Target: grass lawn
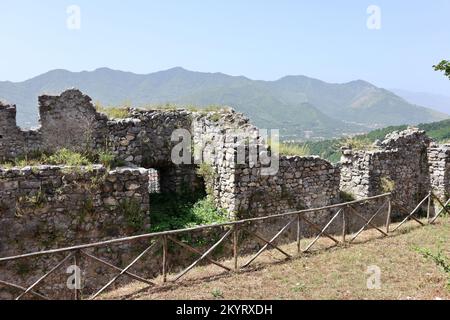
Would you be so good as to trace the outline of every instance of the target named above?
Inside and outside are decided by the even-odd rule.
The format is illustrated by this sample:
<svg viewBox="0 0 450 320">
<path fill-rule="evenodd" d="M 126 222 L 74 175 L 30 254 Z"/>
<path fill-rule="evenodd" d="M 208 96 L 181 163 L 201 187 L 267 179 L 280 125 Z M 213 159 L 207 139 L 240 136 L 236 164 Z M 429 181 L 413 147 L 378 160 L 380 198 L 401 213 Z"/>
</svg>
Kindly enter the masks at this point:
<svg viewBox="0 0 450 320">
<path fill-rule="evenodd" d="M 432 259 L 426 257 L 415 249 L 419 247 L 436 253 L 440 250 L 443 256 L 450 260 L 450 218 L 442 218 L 434 225 L 421 226 L 411 221 L 388 238 L 383 238 L 374 230 L 364 231 L 354 244 L 331 247 L 332 242 L 325 238 L 319 241 L 313 252 L 296 257 L 290 260 L 284 260 L 281 254 L 274 250 L 268 251 L 256 260 L 249 269 L 236 273 L 225 273 L 216 266 L 197 267 L 178 283 L 169 283 L 152 288 L 140 283 L 134 283 L 106 294 L 101 298 L 108 299 L 324 299 L 450 299 L 449 274 Z M 368 266 L 378 266 L 381 271 L 381 289 L 367 289 Z M 281 247 L 291 253 L 296 252 L 296 243 Z M 230 267 L 233 261 L 222 261 Z M 241 263 L 245 262 L 249 257 L 242 257 Z M 308 239 L 304 239 L 303 248 L 307 245 Z"/>
</svg>

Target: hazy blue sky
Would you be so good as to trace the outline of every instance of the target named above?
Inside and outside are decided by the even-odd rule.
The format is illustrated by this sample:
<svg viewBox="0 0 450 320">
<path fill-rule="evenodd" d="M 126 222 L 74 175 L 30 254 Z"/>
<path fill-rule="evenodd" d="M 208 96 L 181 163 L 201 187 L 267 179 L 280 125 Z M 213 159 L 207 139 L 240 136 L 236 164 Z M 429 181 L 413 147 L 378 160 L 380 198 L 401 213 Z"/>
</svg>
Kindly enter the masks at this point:
<svg viewBox="0 0 450 320">
<path fill-rule="evenodd" d="M 301 74 L 332 82 L 344 82 L 356 79 L 364 79 L 382 87 L 450 94 L 450 81 L 432 70 L 432 65 L 443 58 L 450 58 L 450 0 L 419 1 L 383 0 L 309 1 L 215 0 L 143 1 L 103 0 L 0 0 L 0 80 L 21 81 L 52 69 L 61 68 L 73 71 L 92 70 L 102 66 L 140 73 L 148 73 L 180 65 L 191 70 L 213 72 L 218 71 L 234 75 L 244 75 L 250 78 L 272 80 L 288 74 Z M 69 5 L 78 5 L 81 9 L 81 29 L 75 31 L 66 28 L 67 15 L 66 10 Z M 381 7 L 381 30 L 371 30 L 366 27 L 368 5 Z"/>
</svg>

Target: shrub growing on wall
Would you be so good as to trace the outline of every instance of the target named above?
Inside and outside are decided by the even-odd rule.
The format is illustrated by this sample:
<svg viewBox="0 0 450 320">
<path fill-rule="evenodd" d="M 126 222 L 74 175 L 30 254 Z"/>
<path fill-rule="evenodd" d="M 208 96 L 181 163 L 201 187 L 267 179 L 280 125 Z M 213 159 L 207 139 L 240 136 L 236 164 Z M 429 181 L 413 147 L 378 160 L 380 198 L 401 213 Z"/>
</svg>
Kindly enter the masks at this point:
<svg viewBox="0 0 450 320">
<path fill-rule="evenodd" d="M 211 164 L 204 162 L 199 165 L 199 166 L 197 170 L 197 174 L 203 178 L 204 180 L 207 194 L 211 195 L 213 192 L 214 181 L 216 177 L 216 173 L 215 170 Z"/>
</svg>

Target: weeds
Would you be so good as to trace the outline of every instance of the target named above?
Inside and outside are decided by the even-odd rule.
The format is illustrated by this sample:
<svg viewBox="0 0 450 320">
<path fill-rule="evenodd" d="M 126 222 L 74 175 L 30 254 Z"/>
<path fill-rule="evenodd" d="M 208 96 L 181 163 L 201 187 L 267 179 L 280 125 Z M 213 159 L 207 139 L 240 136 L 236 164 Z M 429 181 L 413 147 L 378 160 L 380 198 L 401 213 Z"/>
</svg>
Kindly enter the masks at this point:
<svg viewBox="0 0 450 320">
<path fill-rule="evenodd" d="M 178 194 L 167 193 L 159 194 L 152 194 L 150 200 L 152 205 L 151 226 L 150 232 L 155 232 L 180 229 L 202 225 L 218 223 L 227 221 L 225 212 L 217 209 L 211 197 L 205 197 L 204 192 L 196 191 L 198 192 L 185 192 Z"/>
<path fill-rule="evenodd" d="M 391 179 L 387 177 L 381 177 L 380 181 L 381 191 L 384 193 L 390 193 L 394 191 L 395 187 L 395 182 Z"/>
<path fill-rule="evenodd" d="M 197 169 L 197 175 L 201 176 L 205 182 L 207 194 L 211 194 L 213 193 L 213 189 L 214 181 L 216 177 L 216 173 L 215 170 L 212 165 L 206 162 L 202 162 Z"/>
<path fill-rule="evenodd" d="M 122 215 L 124 216 L 129 227 L 133 228 L 135 230 L 143 230 L 145 223 L 145 218 L 146 214 L 141 210 L 139 202 L 135 199 L 124 199 L 119 205 L 119 209 Z"/>
<path fill-rule="evenodd" d="M 343 202 L 350 202 L 355 200 L 356 199 L 354 195 L 350 192 L 345 191 L 341 190 L 340 193 L 340 197 Z"/>
<path fill-rule="evenodd" d="M 211 293 L 214 298 L 219 299 L 223 299 L 224 297 L 223 292 L 219 289 L 214 289 Z"/>
<path fill-rule="evenodd" d="M 435 253 L 430 250 L 431 249 L 416 247 L 415 250 L 423 256 L 428 259 L 430 259 L 446 273 L 448 278 L 447 284 L 447 288 L 450 292 L 450 263 L 447 258 L 444 254 L 442 249 L 440 249 Z"/>
<path fill-rule="evenodd" d="M 271 150 L 276 151 L 281 155 L 290 156 L 306 156 L 311 155 L 311 151 L 308 145 L 306 144 L 284 143 L 276 143 L 270 140 L 269 139 L 268 144 L 270 146 Z"/>
<path fill-rule="evenodd" d="M 372 141 L 370 139 L 361 137 L 346 137 L 348 138 L 343 138 L 339 143 L 340 148 L 341 147 L 345 147 L 350 148 L 354 150 L 363 150 L 367 151 L 374 150 L 375 148 Z"/>
<path fill-rule="evenodd" d="M 79 153 L 70 150 L 65 148 L 62 148 L 51 155 L 46 157 L 45 156 L 41 158 L 41 161 L 46 164 L 57 165 L 64 164 L 70 166 L 83 166 L 88 165 L 92 163 L 87 157 Z"/>
<path fill-rule="evenodd" d="M 128 109 L 126 108 L 128 107 L 106 107 L 102 106 L 99 102 L 96 102 L 95 107 L 97 111 L 105 114 L 109 117 L 107 118 L 118 119 L 123 119 L 129 117 L 130 114 Z"/>
<path fill-rule="evenodd" d="M 8 169 L 15 167 L 20 167 L 46 165 L 63 165 L 75 167 L 86 166 L 90 166 L 89 171 L 92 171 L 92 164 L 99 163 L 110 169 L 119 166 L 121 166 L 125 163 L 119 159 L 110 151 L 102 151 L 98 153 L 88 152 L 82 153 L 73 151 L 66 148 L 62 148 L 51 154 L 49 154 L 42 152 L 35 152 L 5 163 L 0 164 L 0 167 Z"/>
</svg>

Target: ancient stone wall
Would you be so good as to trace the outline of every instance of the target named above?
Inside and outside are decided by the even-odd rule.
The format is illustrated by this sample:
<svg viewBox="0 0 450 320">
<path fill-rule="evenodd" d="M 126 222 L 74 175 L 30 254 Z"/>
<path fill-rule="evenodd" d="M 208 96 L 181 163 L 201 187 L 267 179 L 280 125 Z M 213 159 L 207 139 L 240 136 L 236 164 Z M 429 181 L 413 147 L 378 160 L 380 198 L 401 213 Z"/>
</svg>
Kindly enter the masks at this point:
<svg viewBox="0 0 450 320">
<path fill-rule="evenodd" d="M 122 169 L 107 171 L 104 167 L 96 165 L 92 167 L 75 167 L 52 166 L 28 167 L 17 169 L 0 170 L 0 257 L 8 256 L 95 242 L 144 232 L 150 223 L 149 214 L 148 173 L 146 169 Z M 24 285 L 42 275 L 42 271 L 61 257 L 55 256 L 45 257 L 1 264 L 1 280 L 14 282 Z M 111 262 L 118 263 L 124 259 L 129 259 L 130 250 L 123 250 L 131 244 L 102 248 L 102 255 Z M 112 276 L 103 269 L 85 268 L 91 276 L 91 284 L 94 288 Z M 61 281 L 57 281 L 57 285 L 49 284 L 41 287 L 41 292 L 62 297 L 57 291 L 64 289 L 67 276 L 62 272 Z M 0 290 L 0 299 L 13 298 L 12 291 L 3 287 Z M 140 248 L 138 245 L 131 253 Z"/>
<path fill-rule="evenodd" d="M 104 117 L 97 113 L 93 105 L 89 96 L 83 94 L 78 90 L 72 89 L 64 92 L 58 96 L 52 96 L 44 95 L 39 97 L 40 130 L 42 138 L 42 149 L 46 151 L 54 151 L 61 148 L 69 148 L 74 150 L 85 151 L 92 147 L 99 122 L 97 121 Z"/>
<path fill-rule="evenodd" d="M 110 171 L 99 165 L 91 167 L 75 167 L 52 166 L 28 167 L 17 169 L 0 169 L 0 256 L 5 256 L 27 251 L 38 251 L 54 247 L 95 241 L 106 238 L 127 235 L 136 231 L 127 219 L 135 218 L 142 221 L 142 228 L 148 225 L 149 200 L 148 191 L 148 174 L 146 169 L 121 169 Z M 131 214 L 140 215 L 135 217 Z"/>
<path fill-rule="evenodd" d="M 432 145 L 429 150 L 428 154 L 428 158 L 430 173 L 430 177 L 431 187 L 433 191 L 442 201 L 446 201 L 450 194 L 450 145 L 437 146 L 439 145 Z"/>
<path fill-rule="evenodd" d="M 196 175 L 194 166 L 176 166 L 171 159 L 171 153 L 174 144 L 171 140 L 173 131 L 180 128 L 191 132 L 193 113 L 185 110 L 139 110 L 131 109 L 129 118 L 123 119 L 110 119 L 105 115 L 96 111 L 89 97 L 83 94 L 79 90 L 73 89 L 64 92 L 58 96 L 39 96 L 40 128 L 24 131 L 16 126 L 16 106 L 0 105 L 0 156 L 2 160 L 12 160 L 18 157 L 25 156 L 33 151 L 52 152 L 62 147 L 81 152 L 92 150 L 99 152 L 112 152 L 125 165 L 159 169 L 161 173 L 162 192 L 173 192 L 187 187 L 195 188 L 202 184 Z"/>
<path fill-rule="evenodd" d="M 333 167 L 329 162 L 318 157 L 280 156 L 279 171 L 274 175 L 263 175 L 260 168 L 256 167 L 252 168 L 239 168 L 236 173 L 236 185 L 237 191 L 236 205 L 240 214 L 248 217 L 279 214 L 285 212 L 324 206 L 339 202 L 339 170 Z"/>
<path fill-rule="evenodd" d="M 203 147 L 202 160 L 210 163 L 215 173 L 211 190 L 218 206 L 226 210 L 234 218 L 241 218 L 279 214 L 287 211 L 326 205 L 339 202 L 339 169 L 335 168 L 328 162 L 318 157 L 289 157 L 283 156 L 274 164 L 266 159 L 270 154 L 270 150 L 257 127 L 253 126 L 242 114 L 232 112 L 214 121 L 208 116 L 196 117 L 194 123 L 194 136 Z M 271 168 L 273 164 L 274 168 L 273 172 L 269 172 Z"/>
<path fill-rule="evenodd" d="M 430 142 L 424 132 L 414 129 L 392 133 L 370 151 L 344 150 L 341 163 L 335 166 L 318 157 L 282 156 L 278 159 L 269 157 L 274 154 L 261 133 L 245 116 L 232 110 L 194 112 L 186 110 L 130 110 L 128 119 L 111 119 L 95 110 L 90 98 L 77 90 L 69 90 L 58 96 L 41 96 L 39 100 L 41 128 L 25 131 L 16 126 L 14 106 L 0 104 L 0 160 L 10 160 L 37 150 L 52 151 L 63 147 L 82 151 L 89 148 L 101 152 L 111 152 L 128 167 L 110 171 L 101 166 L 74 168 L 52 166 L 0 169 L 0 257 L 11 255 L 135 234 L 147 226 L 151 217 L 149 192 L 177 192 L 204 187 L 214 199 L 218 208 L 223 209 L 234 219 L 271 215 L 308 208 L 321 207 L 339 202 L 341 189 L 357 198 L 364 198 L 386 192 L 386 188 L 393 187 L 394 215 L 405 215 L 399 208 L 412 209 L 431 189 L 444 199 L 450 190 L 450 146 L 429 146 Z M 149 241 L 138 242 L 99 249 L 96 253 L 115 265 L 125 266 Z M 194 158 L 182 163 L 173 164 L 173 147 L 181 141 L 172 139 L 172 134 L 178 128 L 189 134 L 192 144 Z M 18 264 L 11 268 L 2 268 L 2 281 L 21 274 L 25 275 L 50 263 L 42 259 L 25 266 Z M 273 223 L 256 226 L 255 230 L 268 237 L 274 235 L 289 219 L 274 219 Z M 95 289 L 111 276 L 100 266 L 94 268 L 90 267 L 94 281 L 86 286 Z M 337 210 L 324 210 L 306 215 L 310 220 L 322 227 Z M 160 271 L 160 260 L 156 259 L 136 267 L 150 277 Z M 190 260 L 180 252 L 172 252 L 170 258 L 174 265 L 185 266 Z M 357 206 L 360 213 L 369 218 L 380 204 L 376 202 L 373 206 Z M 349 216 L 348 231 L 355 231 L 365 222 Z M 318 233 L 302 223 L 302 237 Z M 199 163 L 206 163 L 202 178 L 196 173 Z M 330 227 L 330 232 L 340 232 L 340 220 Z M 292 237 L 296 225 L 292 226 L 283 239 Z M 383 223 L 387 218 L 381 214 L 376 224 Z M 218 235 L 209 232 L 208 239 Z"/>
<path fill-rule="evenodd" d="M 348 149 L 344 149 L 341 161 L 341 189 L 357 198 L 362 198 L 392 191 L 397 210 L 394 211 L 399 214 L 402 207 L 408 210 L 413 209 L 421 199 L 425 197 L 430 189 L 430 181 L 428 165 L 427 151 L 430 141 L 425 132 L 414 128 L 399 132 L 394 132 L 386 136 L 385 140 L 374 146 L 375 150 L 365 151 L 360 151 Z"/>
<path fill-rule="evenodd" d="M 280 196 L 282 191 L 301 195 L 294 202 L 297 208 L 303 202 L 305 206 L 324 205 L 337 201 L 335 178 L 341 171 L 340 185 L 342 190 L 361 198 L 384 192 L 386 181 L 393 182 L 395 198 L 401 205 L 413 206 L 431 187 L 427 148 L 429 140 L 423 132 L 412 129 L 390 135 L 372 151 L 344 150 L 340 166 L 334 168 L 318 159 L 313 161 L 326 169 L 313 170 L 307 178 L 302 178 L 310 168 L 301 166 L 309 161 L 283 158 L 278 172 L 270 176 L 263 175 L 260 156 L 268 151 L 258 129 L 252 125 L 246 117 L 231 110 L 216 112 L 193 112 L 185 110 L 130 110 L 128 119 L 109 119 L 106 115 L 96 112 L 90 98 L 74 88 L 56 96 L 40 96 L 39 101 L 41 127 L 37 130 L 23 131 L 15 125 L 15 107 L 2 105 L 0 109 L 0 150 L 2 158 L 13 158 L 34 150 L 50 151 L 62 147 L 81 149 L 89 146 L 98 151 L 112 151 L 126 165 L 158 169 L 161 191 L 178 191 L 188 188 L 202 188 L 203 182 L 196 173 L 197 163 L 209 162 L 214 172 L 210 190 L 219 206 L 235 217 L 241 216 L 244 211 L 247 215 L 262 214 L 269 211 L 275 213 L 290 207 L 285 200 L 281 199 L 276 210 L 268 197 L 253 209 L 249 204 L 256 194 L 265 193 Z M 172 134 L 178 128 L 192 134 L 193 151 L 200 146 L 201 152 L 197 162 L 174 164 L 171 157 L 174 145 L 179 141 L 172 141 Z M 446 170 L 435 170 L 434 175 L 443 175 L 432 180 L 446 179 Z M 249 160 L 248 151 L 255 147 L 257 160 Z M 244 148 L 244 163 L 240 162 L 242 154 Z M 312 168 L 317 169 L 314 162 Z M 325 179 L 324 185 L 320 179 Z"/>
<path fill-rule="evenodd" d="M 18 157 L 24 154 L 24 152 L 31 152 L 40 148 L 41 139 L 40 132 L 32 130 L 21 130 L 16 124 L 16 107 L 13 105 L 5 105 L 0 102 L 0 162 Z"/>
</svg>

